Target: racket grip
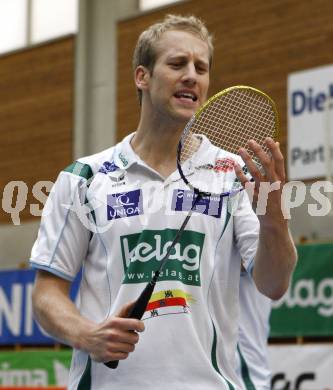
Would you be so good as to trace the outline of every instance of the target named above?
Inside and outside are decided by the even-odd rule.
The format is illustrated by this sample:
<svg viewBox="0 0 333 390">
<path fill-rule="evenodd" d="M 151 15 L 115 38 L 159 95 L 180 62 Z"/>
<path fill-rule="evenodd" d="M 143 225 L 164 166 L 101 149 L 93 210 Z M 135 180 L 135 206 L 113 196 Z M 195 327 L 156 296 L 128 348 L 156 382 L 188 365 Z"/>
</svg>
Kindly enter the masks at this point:
<svg viewBox="0 0 333 390">
<path fill-rule="evenodd" d="M 113 361 L 106 362 L 103 364 L 107 366 L 107 367 L 112 369 L 116 369 L 119 363 L 119 362 L 120 361 L 117 360 Z"/>
<path fill-rule="evenodd" d="M 141 319 L 145 311 L 151 297 L 156 284 L 157 279 L 159 275 L 159 271 L 156 271 L 154 278 L 147 284 L 145 288 L 142 292 L 139 297 L 136 301 L 128 315 L 128 319 L 129 318 Z M 117 368 L 119 361 L 114 360 L 116 361 L 105 362 L 104 364 L 108 367 L 112 369 L 113 369 Z"/>
</svg>

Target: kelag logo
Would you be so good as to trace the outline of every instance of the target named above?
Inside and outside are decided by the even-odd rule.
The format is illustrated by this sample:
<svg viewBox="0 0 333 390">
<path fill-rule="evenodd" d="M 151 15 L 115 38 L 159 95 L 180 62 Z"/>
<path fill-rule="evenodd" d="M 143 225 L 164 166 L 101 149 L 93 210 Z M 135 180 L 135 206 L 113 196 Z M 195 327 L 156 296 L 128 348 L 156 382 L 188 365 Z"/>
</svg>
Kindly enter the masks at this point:
<svg viewBox="0 0 333 390">
<path fill-rule="evenodd" d="M 145 230 L 140 233 L 128 235 L 120 237 L 122 254 L 124 267 L 126 274 L 123 283 L 141 283 L 149 281 L 159 267 L 161 261 L 164 257 L 178 231 L 175 229 L 167 229 L 163 230 Z M 159 280 L 178 280 L 186 284 L 200 286 L 200 264 L 202 251 L 204 240 L 204 234 L 192 231 L 184 231 L 179 242 L 175 246 L 163 271 L 160 275 Z"/>
<path fill-rule="evenodd" d="M 328 318 L 333 316 L 333 278 L 325 278 L 317 282 L 313 279 L 307 278 L 309 279 L 302 279 L 298 280 L 291 286 L 280 300 L 275 302 L 272 304 L 275 309 L 285 305 L 286 308 L 291 309 L 296 308 L 305 310 L 311 308 L 321 317 Z"/>
<path fill-rule="evenodd" d="M 127 192 L 107 195 L 107 219 L 110 220 L 126 217 L 135 216 L 143 214 L 142 195 L 141 189 Z"/>
<path fill-rule="evenodd" d="M 298 245 L 297 250 L 299 258 L 298 262 L 293 274 L 291 283 L 287 291 L 281 299 L 272 303 L 272 311 L 270 319 L 271 331 L 271 337 L 284 337 L 307 336 L 327 337 L 333 335 L 332 321 L 333 315 L 333 278 L 328 276 L 333 274 L 332 250 L 333 245 L 324 243 L 326 244 L 306 245 Z"/>
</svg>

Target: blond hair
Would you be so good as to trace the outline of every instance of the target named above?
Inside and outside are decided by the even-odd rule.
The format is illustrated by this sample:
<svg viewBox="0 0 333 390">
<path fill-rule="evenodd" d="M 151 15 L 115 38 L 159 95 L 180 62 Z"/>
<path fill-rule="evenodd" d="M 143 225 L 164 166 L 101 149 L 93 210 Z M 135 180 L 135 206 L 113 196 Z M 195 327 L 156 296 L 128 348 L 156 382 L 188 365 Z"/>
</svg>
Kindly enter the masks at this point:
<svg viewBox="0 0 333 390">
<path fill-rule="evenodd" d="M 154 24 L 144 31 L 143 31 L 139 37 L 134 51 L 132 65 L 134 70 L 140 65 L 145 66 L 152 74 L 156 59 L 156 44 L 164 32 L 171 30 L 183 31 L 192 33 L 207 43 L 209 51 L 209 63 L 211 66 L 213 55 L 213 39 L 203 21 L 194 16 L 185 16 L 168 14 L 163 21 Z M 142 91 L 138 89 L 137 91 L 140 103 L 142 98 Z"/>
</svg>

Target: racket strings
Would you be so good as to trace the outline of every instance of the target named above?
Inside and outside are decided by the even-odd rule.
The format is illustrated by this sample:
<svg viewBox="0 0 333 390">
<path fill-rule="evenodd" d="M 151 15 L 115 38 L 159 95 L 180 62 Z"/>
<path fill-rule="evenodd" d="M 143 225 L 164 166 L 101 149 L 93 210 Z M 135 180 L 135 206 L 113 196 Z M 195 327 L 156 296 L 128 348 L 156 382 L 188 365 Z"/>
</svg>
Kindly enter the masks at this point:
<svg viewBox="0 0 333 390">
<path fill-rule="evenodd" d="M 264 101 L 259 99 L 254 95 L 241 93 L 237 90 L 230 96 L 227 95 L 224 99 L 217 99 L 209 109 L 199 119 L 195 132 L 204 132 L 215 145 L 219 147 L 223 146 L 227 150 L 234 153 L 238 153 L 239 147 L 243 146 L 250 138 L 254 138 L 265 148 L 263 141 L 271 131 L 267 128 L 269 124 L 274 125 L 274 115 L 270 106 Z M 205 125 L 206 121 L 210 124 L 208 129 Z"/>
<path fill-rule="evenodd" d="M 243 187 L 235 180 L 234 171 L 234 157 L 220 151 L 238 155 L 240 147 L 245 147 L 253 160 L 260 168 L 261 164 L 252 151 L 247 148 L 247 142 L 253 138 L 262 148 L 265 152 L 270 153 L 264 141 L 268 136 L 275 139 L 278 126 L 278 118 L 274 103 L 267 95 L 251 87 L 237 86 L 225 90 L 211 98 L 192 118 L 186 127 L 182 137 L 177 155 L 179 170 L 184 181 L 196 191 L 220 195 L 227 195 L 238 191 Z M 195 174 L 184 176 L 182 168 L 185 161 L 190 160 L 196 152 L 201 163 L 195 167 Z M 204 136 L 217 148 L 209 149 L 210 153 L 206 153 L 207 149 L 198 149 Z"/>
<path fill-rule="evenodd" d="M 183 142 L 181 161 L 188 160 L 198 149 L 198 142 L 193 142 L 194 134 L 200 134 L 205 135 L 214 145 L 231 153 L 238 154 L 239 147 L 245 147 L 248 139 L 255 139 L 263 149 L 264 151 L 268 151 L 264 141 L 267 136 L 274 137 L 275 129 L 276 115 L 269 100 L 263 96 L 250 90 L 242 89 L 236 89 L 224 95 L 219 96 L 205 107 L 195 119 L 187 134 L 186 138 Z M 248 150 L 249 154 L 254 158 L 252 151 Z"/>
</svg>

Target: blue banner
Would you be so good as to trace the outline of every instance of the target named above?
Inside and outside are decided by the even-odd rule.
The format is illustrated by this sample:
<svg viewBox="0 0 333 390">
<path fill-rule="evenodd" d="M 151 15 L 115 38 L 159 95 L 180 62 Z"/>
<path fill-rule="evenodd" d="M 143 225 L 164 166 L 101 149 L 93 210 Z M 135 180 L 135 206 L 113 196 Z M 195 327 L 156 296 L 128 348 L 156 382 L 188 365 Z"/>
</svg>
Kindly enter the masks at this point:
<svg viewBox="0 0 333 390">
<path fill-rule="evenodd" d="M 45 333 L 34 320 L 33 315 L 31 297 L 36 271 L 31 269 L 25 270 L 12 270 L 0 271 L 0 345 L 24 344 L 28 345 L 35 344 L 54 344 L 56 341 Z M 74 301 L 77 294 L 80 279 L 78 276 L 72 286 L 71 297 Z"/>
</svg>

